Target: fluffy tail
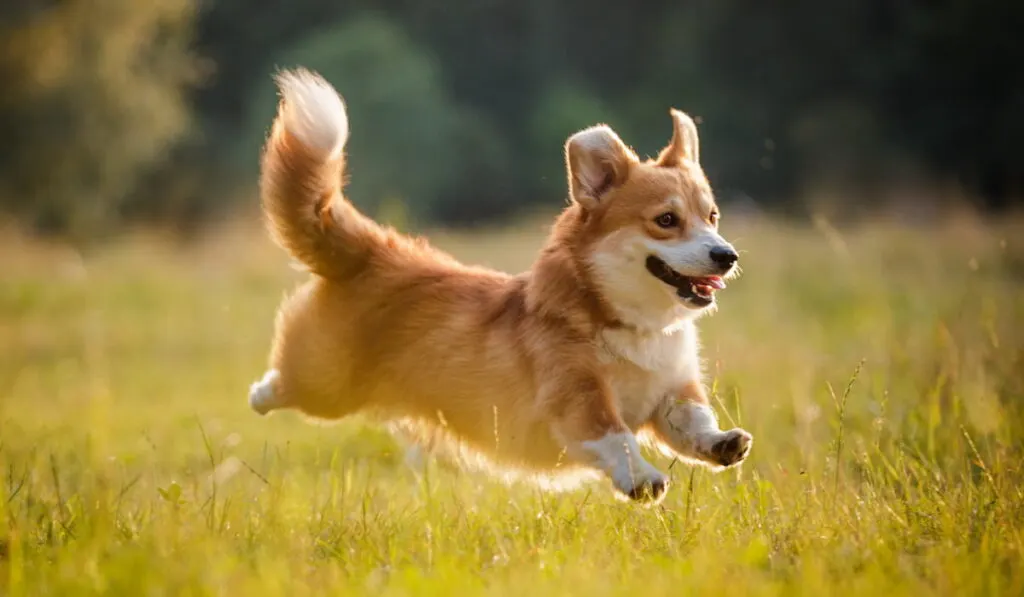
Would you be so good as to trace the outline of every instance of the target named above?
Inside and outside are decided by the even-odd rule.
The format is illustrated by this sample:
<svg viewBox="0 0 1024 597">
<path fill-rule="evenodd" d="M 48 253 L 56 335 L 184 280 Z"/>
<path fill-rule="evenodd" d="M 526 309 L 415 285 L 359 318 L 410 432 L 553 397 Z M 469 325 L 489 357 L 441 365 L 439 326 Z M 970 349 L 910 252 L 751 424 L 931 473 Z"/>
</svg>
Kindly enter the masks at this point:
<svg viewBox="0 0 1024 597">
<path fill-rule="evenodd" d="M 260 186 L 262 205 L 273 239 L 294 257 L 320 276 L 335 279 L 349 278 L 366 266 L 374 250 L 381 243 L 383 231 L 342 197 L 341 189 L 344 172 L 344 150 L 349 131 L 344 102 L 331 85 L 320 76 L 304 69 L 281 72 L 275 77 L 281 96 L 278 112 L 262 156 Z"/>
</svg>

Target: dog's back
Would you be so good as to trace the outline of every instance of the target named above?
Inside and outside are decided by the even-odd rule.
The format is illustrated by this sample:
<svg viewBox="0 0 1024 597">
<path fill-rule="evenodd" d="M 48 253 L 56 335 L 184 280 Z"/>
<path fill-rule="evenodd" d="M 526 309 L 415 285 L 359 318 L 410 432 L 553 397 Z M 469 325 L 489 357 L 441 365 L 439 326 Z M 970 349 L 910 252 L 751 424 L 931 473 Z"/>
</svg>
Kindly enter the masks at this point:
<svg viewBox="0 0 1024 597">
<path fill-rule="evenodd" d="M 314 273 L 313 279 L 288 298 L 279 310 L 269 376 L 251 389 L 251 405 L 260 413 L 291 407 L 316 418 L 335 419 L 361 410 L 422 420 L 456 429 L 460 438 L 508 453 L 533 453 L 523 446 L 538 442 L 517 431 L 537 414 L 530 404 L 520 403 L 519 397 L 532 396 L 534 383 L 523 364 L 529 338 L 523 332 L 524 283 L 503 273 L 465 266 L 430 245 L 381 226 L 364 216 L 342 194 L 344 147 L 348 134 L 344 105 L 333 89 L 317 76 L 301 70 L 278 76 L 283 98 L 262 161 L 261 198 L 270 229 L 279 244 Z"/>
</svg>

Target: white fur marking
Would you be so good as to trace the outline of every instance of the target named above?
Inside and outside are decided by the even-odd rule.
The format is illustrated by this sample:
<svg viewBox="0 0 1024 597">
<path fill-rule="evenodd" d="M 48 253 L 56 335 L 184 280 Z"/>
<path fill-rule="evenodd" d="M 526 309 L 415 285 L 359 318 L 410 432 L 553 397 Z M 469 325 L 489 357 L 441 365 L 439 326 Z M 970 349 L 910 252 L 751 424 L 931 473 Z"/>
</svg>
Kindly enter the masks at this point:
<svg viewBox="0 0 1024 597">
<path fill-rule="evenodd" d="M 696 317 L 698 313 L 686 308 L 675 294 L 674 290 L 652 276 L 645 267 L 645 260 L 652 252 L 646 241 L 646 236 L 631 230 L 622 230 L 608 236 L 600 242 L 590 259 L 590 263 L 603 296 L 623 320 L 646 331 L 662 331 L 675 325 L 681 320 Z"/>
<path fill-rule="evenodd" d="M 666 482 L 666 477 L 643 458 L 637 441 L 633 433 L 609 433 L 600 439 L 583 443 L 584 447 L 593 453 L 599 467 L 610 475 L 615 486 L 624 493 L 629 493 L 637 488 Z"/>
<path fill-rule="evenodd" d="M 685 384 L 700 379 L 700 368 L 696 329 L 692 321 L 682 320 L 679 326 L 659 332 L 643 332 L 633 329 L 606 329 L 601 332 L 599 340 L 601 362 L 607 366 L 608 379 L 623 420 L 630 429 L 635 429 L 649 419 L 666 395 Z"/>
<path fill-rule="evenodd" d="M 693 438 L 695 448 L 701 453 L 709 453 L 716 442 L 720 440 L 722 434 L 715 413 L 709 406 L 693 402 L 689 402 L 684 406 L 679 407 L 687 409 L 687 427 L 685 432 L 688 436 Z"/>
<path fill-rule="evenodd" d="M 604 329 L 600 334 L 605 355 L 629 361 L 641 369 L 655 374 L 670 383 L 694 379 L 699 375 L 697 333 L 692 321 L 682 320 L 658 332 L 640 332 L 630 329 Z"/>
<path fill-rule="evenodd" d="M 322 152 L 324 159 L 336 159 L 343 150 L 348 138 L 349 128 L 344 102 L 333 87 L 319 75 L 304 69 L 281 72 L 275 78 L 283 99 L 281 111 L 282 122 L 286 129 L 304 143 L 308 148 Z"/>
<path fill-rule="evenodd" d="M 276 394 L 275 387 L 280 375 L 279 370 L 272 369 L 267 371 L 261 380 L 252 384 L 249 393 L 249 404 L 252 409 L 259 414 L 264 415 L 281 405 Z"/>
</svg>

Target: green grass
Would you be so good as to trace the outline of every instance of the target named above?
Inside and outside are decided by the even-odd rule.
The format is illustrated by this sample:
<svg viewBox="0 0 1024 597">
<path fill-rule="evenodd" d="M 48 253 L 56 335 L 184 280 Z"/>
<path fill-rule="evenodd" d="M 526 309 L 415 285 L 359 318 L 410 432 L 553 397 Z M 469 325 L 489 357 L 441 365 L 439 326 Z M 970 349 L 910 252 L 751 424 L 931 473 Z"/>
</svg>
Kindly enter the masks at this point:
<svg viewBox="0 0 1024 597">
<path fill-rule="evenodd" d="M 13 596 L 108 594 L 127 595 L 466 594 L 527 595 L 1024 594 L 1024 470 L 1024 223 L 962 220 L 910 229 L 876 223 L 848 230 L 727 219 L 722 230 L 741 248 L 745 274 L 722 293 L 720 313 L 702 323 L 704 354 L 720 417 L 748 428 L 756 436 L 752 455 L 743 468 L 715 475 L 656 458 L 674 481 L 664 505 L 646 510 L 614 499 L 605 484 L 566 494 L 545 494 L 524 485 L 509 487 L 432 463 L 420 477 L 403 464 L 403 453 L 384 432 L 356 421 L 315 427 L 290 414 L 258 418 L 246 405 L 247 385 L 263 373 L 274 310 L 283 293 L 302 278 L 256 228 L 235 228 L 185 249 L 143 237 L 127 239 L 80 261 L 70 252 L 8 237 L 0 250 L 0 592 Z M 436 242 L 466 260 L 511 270 L 527 267 L 543 237 L 540 225 L 473 235 L 439 234 Z"/>
</svg>

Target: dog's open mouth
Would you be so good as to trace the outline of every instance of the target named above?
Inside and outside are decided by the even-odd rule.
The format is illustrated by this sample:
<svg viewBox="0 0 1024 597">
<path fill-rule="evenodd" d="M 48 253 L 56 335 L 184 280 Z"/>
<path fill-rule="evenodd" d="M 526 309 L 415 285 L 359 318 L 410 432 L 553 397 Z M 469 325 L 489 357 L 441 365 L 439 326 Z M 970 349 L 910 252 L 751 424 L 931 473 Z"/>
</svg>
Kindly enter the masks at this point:
<svg viewBox="0 0 1024 597">
<path fill-rule="evenodd" d="M 655 256 L 649 256 L 646 261 L 646 268 L 654 277 L 676 289 L 676 294 L 682 299 L 687 300 L 696 306 L 702 307 L 710 305 L 714 300 L 714 290 L 724 289 L 726 285 L 720 276 L 695 277 L 685 276 L 672 269 L 666 262 Z"/>
</svg>

